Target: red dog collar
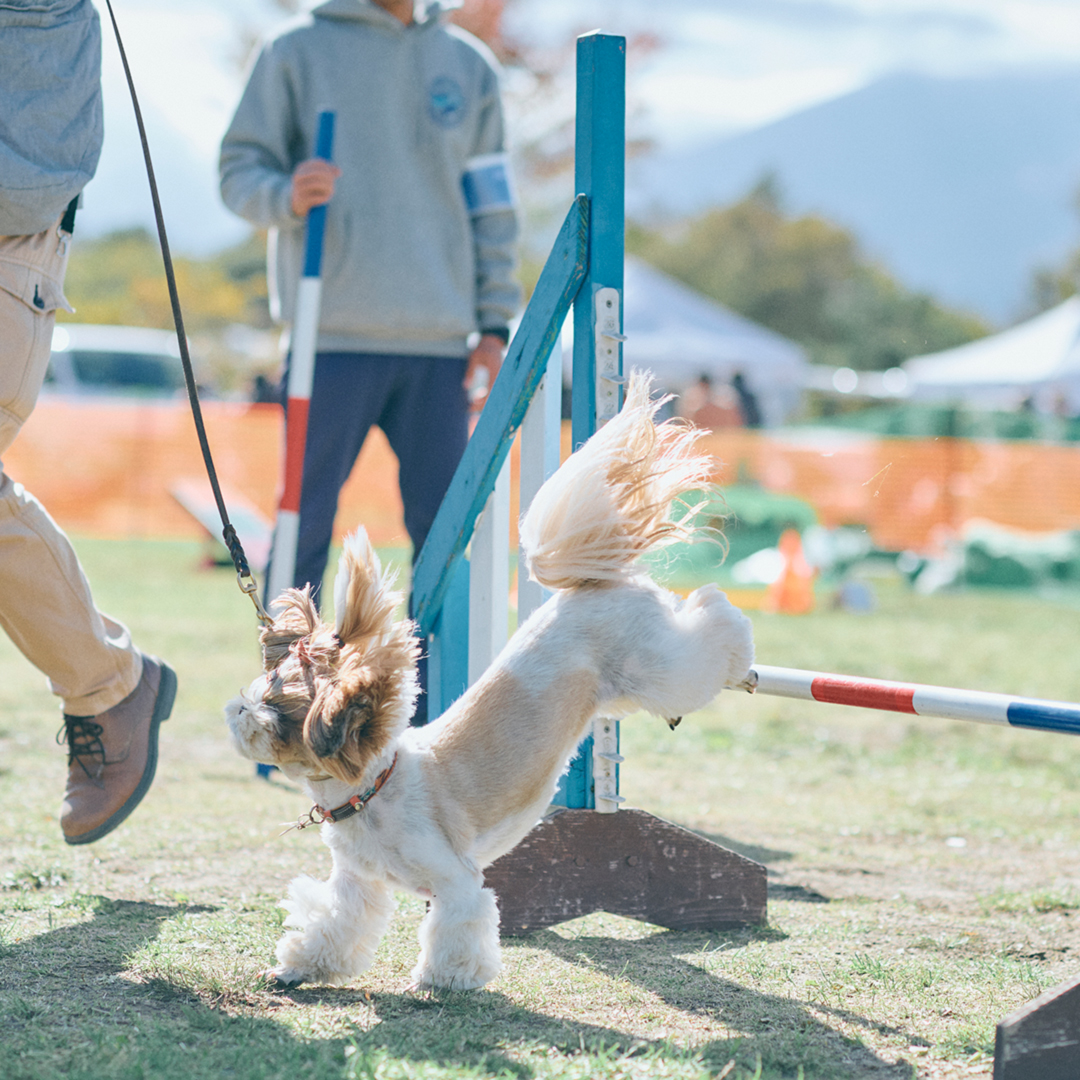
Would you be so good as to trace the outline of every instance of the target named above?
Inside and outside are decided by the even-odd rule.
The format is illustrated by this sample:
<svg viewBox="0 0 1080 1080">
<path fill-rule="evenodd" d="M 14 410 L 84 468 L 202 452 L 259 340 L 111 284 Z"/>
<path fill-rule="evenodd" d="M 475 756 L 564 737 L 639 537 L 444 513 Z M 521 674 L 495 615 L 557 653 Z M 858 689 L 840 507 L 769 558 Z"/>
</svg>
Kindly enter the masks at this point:
<svg viewBox="0 0 1080 1080">
<path fill-rule="evenodd" d="M 328 810 L 315 804 L 306 816 L 302 816 L 296 824 L 290 826 L 286 831 L 293 828 L 301 830 L 311 825 L 327 822 L 335 823 L 359 813 L 381 789 L 389 779 L 396 765 L 398 756 L 396 752 L 391 764 L 379 774 L 371 788 L 364 792 L 353 796 L 342 805 Z"/>
</svg>

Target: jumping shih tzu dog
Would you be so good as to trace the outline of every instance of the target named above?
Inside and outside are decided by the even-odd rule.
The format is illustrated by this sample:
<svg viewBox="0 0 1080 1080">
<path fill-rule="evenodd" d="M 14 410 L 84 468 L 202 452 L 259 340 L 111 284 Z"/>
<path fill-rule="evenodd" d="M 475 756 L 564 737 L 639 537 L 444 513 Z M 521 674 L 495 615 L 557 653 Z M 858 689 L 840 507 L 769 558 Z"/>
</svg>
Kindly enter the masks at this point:
<svg viewBox="0 0 1080 1080">
<path fill-rule="evenodd" d="M 308 820 L 322 823 L 322 837 L 332 852 L 333 870 L 327 883 L 301 875 L 289 886 L 287 931 L 276 946 L 278 965 L 266 974 L 280 985 L 347 983 L 370 967 L 393 910 L 395 890 L 409 891 L 431 901 L 419 930 L 421 953 L 412 975 L 416 987 L 478 988 L 500 971 L 497 897 L 483 885 L 483 869 L 518 843 L 541 818 L 569 761 L 595 716 L 619 717 L 642 709 L 674 722 L 747 677 L 754 654 L 749 620 L 711 583 L 682 599 L 657 585 L 635 565 L 638 558 L 686 532 L 668 513 L 680 493 L 708 483 L 713 463 L 693 448 L 698 432 L 673 422 L 656 425 L 648 378 L 633 377 L 623 410 L 565 462 L 539 491 L 520 526 L 530 576 L 556 593 L 522 625 L 490 668 L 441 718 L 423 728 L 408 727 L 417 691 L 414 665 L 418 648 L 411 623 L 393 618 L 399 599 L 362 530 L 347 540 L 335 583 L 335 624 L 322 623 L 308 591 L 286 590 L 273 623 L 261 632 L 265 671 L 226 710 L 232 737 L 243 756 L 277 766 L 304 787 L 316 803 Z"/>
</svg>

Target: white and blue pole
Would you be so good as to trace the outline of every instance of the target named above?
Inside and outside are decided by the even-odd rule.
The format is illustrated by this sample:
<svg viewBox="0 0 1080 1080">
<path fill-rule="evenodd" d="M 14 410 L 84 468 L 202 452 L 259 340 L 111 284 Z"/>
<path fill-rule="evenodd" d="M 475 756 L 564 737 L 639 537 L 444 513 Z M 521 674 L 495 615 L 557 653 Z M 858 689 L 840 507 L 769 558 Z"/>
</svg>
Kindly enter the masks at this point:
<svg viewBox="0 0 1080 1080">
<path fill-rule="evenodd" d="M 289 375 L 286 394 L 286 441 L 284 477 L 274 533 L 273 551 L 267 585 L 267 598 L 270 603 L 285 589 L 292 586 L 295 572 L 304 457 L 310 400 L 313 380 L 322 290 L 321 267 L 327 206 L 323 204 L 311 208 L 307 213 L 304 265 L 298 288 L 290 345 Z M 335 112 L 323 111 L 318 114 L 315 156 L 328 161 L 332 160 Z"/>
</svg>

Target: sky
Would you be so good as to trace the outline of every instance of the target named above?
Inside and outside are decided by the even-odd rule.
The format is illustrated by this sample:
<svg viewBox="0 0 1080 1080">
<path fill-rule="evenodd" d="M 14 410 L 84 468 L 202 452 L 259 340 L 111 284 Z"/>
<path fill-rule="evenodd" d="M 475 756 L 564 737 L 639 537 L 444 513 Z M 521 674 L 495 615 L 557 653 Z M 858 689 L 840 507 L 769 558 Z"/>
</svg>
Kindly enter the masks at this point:
<svg viewBox="0 0 1080 1080">
<path fill-rule="evenodd" d="M 538 39 L 554 40 L 588 21 L 577 14 L 586 9 L 598 27 L 629 36 L 647 32 L 658 34 L 666 46 L 631 68 L 632 97 L 649 110 L 651 134 L 667 142 L 687 141 L 759 125 L 862 86 L 886 74 L 904 70 L 947 76 L 979 74 L 1010 66 L 1080 62 L 1080 0 L 666 0 L 527 0 L 511 10 L 507 22 Z"/>
<path fill-rule="evenodd" d="M 627 93 L 630 131 L 663 147 L 683 146 L 765 123 L 858 88 L 897 70 L 957 76 L 987 73 L 1005 68 L 1080 64 L 1080 0 L 662 0 L 508 0 L 505 30 L 540 55 L 568 58 L 574 34 L 599 28 L 642 44 L 630 50 Z M 114 5 L 146 121 L 173 248 L 202 255 L 242 239 L 247 228 L 219 204 L 216 181 L 217 148 L 240 93 L 250 43 L 282 21 L 281 11 L 268 0 L 115 0 Z M 103 9 L 106 140 L 98 175 L 88 188 L 82 226 L 89 234 L 153 221 L 134 121 L 107 13 Z M 510 132 L 543 122 L 530 107 L 531 83 L 510 73 Z M 572 67 L 550 106 L 557 112 L 572 107 Z"/>
</svg>

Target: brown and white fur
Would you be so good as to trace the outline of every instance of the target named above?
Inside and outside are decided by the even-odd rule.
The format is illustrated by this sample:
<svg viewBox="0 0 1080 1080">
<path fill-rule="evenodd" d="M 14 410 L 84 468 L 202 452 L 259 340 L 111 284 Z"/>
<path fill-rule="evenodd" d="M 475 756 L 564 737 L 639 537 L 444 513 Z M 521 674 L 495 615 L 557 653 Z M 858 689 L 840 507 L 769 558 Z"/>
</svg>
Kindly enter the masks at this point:
<svg viewBox="0 0 1080 1080">
<path fill-rule="evenodd" d="M 521 526 L 531 576 L 556 593 L 521 626 L 488 671 L 440 718 L 422 729 L 407 726 L 416 694 L 414 628 L 392 616 L 398 600 L 362 530 L 347 541 L 335 585 L 336 625 L 321 624 L 308 593 L 289 590 L 278 603 L 285 607 L 263 634 L 265 671 L 226 711 L 239 752 L 302 783 L 318 806 L 331 808 L 370 788 L 397 755 L 395 770 L 379 793 L 354 817 L 321 826 L 334 863 L 327 883 L 301 875 L 289 887 L 287 931 L 276 948 L 278 965 L 267 973 L 281 984 L 349 982 L 369 967 L 392 914 L 395 889 L 428 897 L 431 906 L 419 929 L 421 955 L 412 973 L 415 986 L 467 989 L 483 986 L 500 971 L 497 899 L 483 884 L 483 869 L 525 837 L 548 807 L 560 776 L 595 716 L 618 717 L 641 709 L 671 720 L 706 706 L 721 689 L 744 680 L 754 657 L 749 620 L 712 584 L 683 599 L 660 587 L 634 566 L 638 557 L 680 534 L 668 511 L 679 493 L 708 482 L 712 462 L 692 449 L 697 432 L 674 423 L 655 425 L 648 379 L 633 378 L 624 409 L 563 465 L 538 493 Z"/>
</svg>

